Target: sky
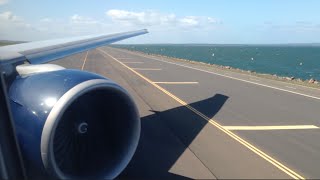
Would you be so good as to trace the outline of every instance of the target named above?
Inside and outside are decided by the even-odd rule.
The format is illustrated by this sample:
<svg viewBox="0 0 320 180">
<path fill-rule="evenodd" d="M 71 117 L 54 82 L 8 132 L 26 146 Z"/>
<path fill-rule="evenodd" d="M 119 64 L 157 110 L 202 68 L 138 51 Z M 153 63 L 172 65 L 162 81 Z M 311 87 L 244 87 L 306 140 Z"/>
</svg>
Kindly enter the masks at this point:
<svg viewBox="0 0 320 180">
<path fill-rule="evenodd" d="M 10 40 L 33 41 L 87 35 L 108 34 L 148 28 L 150 33 L 145 35 L 122 41 L 120 43 L 135 43 L 139 44 L 150 43 L 198 43 L 221 44 L 267 44 L 290 43 L 320 43 L 320 0 L 222 0 L 218 1 L 214 0 L 180 1 L 176 0 L 113 0 L 66 0 L 62 1 L 36 0 L 0 0 L 0 40 Z"/>
</svg>

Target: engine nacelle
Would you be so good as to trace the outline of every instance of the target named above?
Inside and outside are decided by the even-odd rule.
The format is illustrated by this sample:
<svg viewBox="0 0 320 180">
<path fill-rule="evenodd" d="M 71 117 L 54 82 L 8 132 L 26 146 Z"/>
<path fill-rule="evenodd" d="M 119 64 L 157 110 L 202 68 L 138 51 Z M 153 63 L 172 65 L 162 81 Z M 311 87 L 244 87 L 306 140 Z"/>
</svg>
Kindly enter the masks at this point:
<svg viewBox="0 0 320 180">
<path fill-rule="evenodd" d="M 138 111 L 132 99 L 124 89 L 115 83 L 99 75 L 87 72 L 75 70 L 58 70 L 56 71 L 38 73 L 24 77 L 18 77 L 11 85 L 9 89 L 9 95 L 11 102 L 11 107 L 16 129 L 18 139 L 24 160 L 27 166 L 28 174 L 31 178 L 43 177 L 45 175 L 52 175 L 56 178 L 63 179 L 111 179 L 116 177 L 127 165 L 131 159 L 135 151 L 138 144 L 140 133 L 140 121 Z"/>
</svg>

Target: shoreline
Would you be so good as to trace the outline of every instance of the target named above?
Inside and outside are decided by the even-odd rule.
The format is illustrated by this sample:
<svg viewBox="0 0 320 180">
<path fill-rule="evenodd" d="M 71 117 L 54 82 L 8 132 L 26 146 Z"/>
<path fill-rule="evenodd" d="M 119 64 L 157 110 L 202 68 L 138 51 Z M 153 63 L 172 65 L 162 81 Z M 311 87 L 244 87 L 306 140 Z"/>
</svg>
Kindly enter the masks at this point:
<svg viewBox="0 0 320 180">
<path fill-rule="evenodd" d="M 207 63 L 185 59 L 177 58 L 158 54 L 148 53 L 147 53 L 140 51 L 128 49 L 127 48 L 115 47 L 116 48 L 127 50 L 132 52 L 139 53 L 145 55 L 149 55 L 157 57 L 170 59 L 176 61 L 184 62 L 192 64 L 195 64 L 207 67 L 214 68 L 221 70 L 234 72 L 249 75 L 255 77 L 263 78 L 277 81 L 284 82 L 290 84 L 298 85 L 311 88 L 315 88 L 320 90 L 320 81 L 317 80 L 312 78 L 308 80 L 303 80 L 299 78 L 292 77 L 288 77 L 269 74 L 256 72 L 254 71 L 247 70 L 243 70 L 238 68 L 234 68 L 230 66 L 226 66 L 214 64 Z"/>
</svg>

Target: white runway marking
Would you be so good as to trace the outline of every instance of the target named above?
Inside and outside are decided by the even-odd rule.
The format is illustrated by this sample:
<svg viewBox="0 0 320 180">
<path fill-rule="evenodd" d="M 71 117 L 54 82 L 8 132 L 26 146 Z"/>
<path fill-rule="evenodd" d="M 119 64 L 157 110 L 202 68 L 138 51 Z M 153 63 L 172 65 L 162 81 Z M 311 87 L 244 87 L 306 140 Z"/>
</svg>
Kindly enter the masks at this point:
<svg viewBox="0 0 320 180">
<path fill-rule="evenodd" d="M 198 82 L 155 82 L 153 83 L 160 84 L 198 84 Z"/>
<path fill-rule="evenodd" d="M 222 126 L 226 129 L 231 130 L 289 130 L 306 129 L 317 129 L 320 127 L 313 125 L 284 125 L 282 126 Z"/>
<path fill-rule="evenodd" d="M 141 64 L 145 62 L 121 62 L 123 63 L 127 63 L 126 64 L 128 63 Z"/>
<path fill-rule="evenodd" d="M 153 68 L 133 68 L 131 69 L 138 70 L 161 70 L 163 69 Z"/>
<path fill-rule="evenodd" d="M 125 57 L 121 58 L 116 58 L 121 60 L 130 59 L 135 59 L 133 58 L 128 57 Z"/>
</svg>

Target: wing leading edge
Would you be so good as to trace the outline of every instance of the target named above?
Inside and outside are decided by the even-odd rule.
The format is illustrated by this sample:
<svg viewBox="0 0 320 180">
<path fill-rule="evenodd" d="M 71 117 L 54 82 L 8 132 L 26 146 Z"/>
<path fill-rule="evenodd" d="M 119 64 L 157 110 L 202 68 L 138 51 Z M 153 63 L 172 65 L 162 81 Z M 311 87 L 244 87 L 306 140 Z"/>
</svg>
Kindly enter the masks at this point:
<svg viewBox="0 0 320 180">
<path fill-rule="evenodd" d="M 112 43 L 125 39 L 136 36 L 148 33 L 147 29 L 142 29 L 144 30 L 133 31 L 108 35 L 93 36 L 89 36 L 73 38 L 54 40 L 33 42 L 14 45 L 5 46 L 0 48 L 0 64 L 13 63 L 23 61 L 27 61 L 32 64 L 40 64 L 48 62 L 68 56 L 73 54 L 78 53 L 92 49 Z"/>
</svg>

